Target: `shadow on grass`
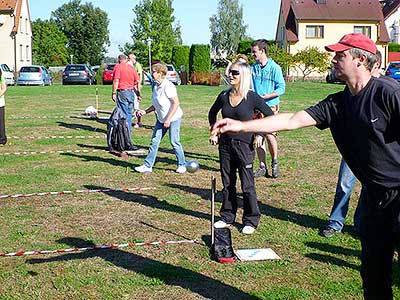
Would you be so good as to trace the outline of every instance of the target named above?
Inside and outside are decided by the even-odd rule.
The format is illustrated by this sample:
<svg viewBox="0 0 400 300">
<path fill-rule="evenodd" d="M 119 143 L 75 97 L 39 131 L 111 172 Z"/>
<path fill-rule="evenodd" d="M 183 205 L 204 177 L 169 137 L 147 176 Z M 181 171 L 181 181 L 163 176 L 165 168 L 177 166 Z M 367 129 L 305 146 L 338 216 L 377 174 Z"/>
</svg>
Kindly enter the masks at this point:
<svg viewBox="0 0 400 300">
<path fill-rule="evenodd" d="M 97 161 L 107 163 L 116 166 L 126 168 L 132 168 L 132 163 L 128 161 L 124 161 L 123 159 L 117 159 L 102 157 L 97 156 L 83 155 L 72 153 L 61 153 L 61 155 L 75 157 L 83 159 L 87 161 Z"/>
<path fill-rule="evenodd" d="M 164 200 L 160 200 L 156 197 L 139 193 L 122 191 L 109 191 L 104 193 L 112 197 L 125 201 L 136 203 L 149 207 L 171 212 L 202 219 L 210 220 L 210 216 L 209 214 L 186 209 L 174 204 L 171 204 Z M 108 189 L 105 187 L 91 185 L 84 185 L 85 188 L 90 189 Z"/>
<path fill-rule="evenodd" d="M 211 187 L 207 189 L 208 188 L 199 188 L 177 184 L 171 183 L 166 183 L 165 186 L 172 188 L 181 190 L 185 192 L 200 196 L 202 199 L 211 201 Z M 215 198 L 216 203 L 217 202 L 222 202 L 222 193 L 218 192 Z"/>
<path fill-rule="evenodd" d="M 333 245 L 327 243 L 311 242 L 306 242 L 305 245 L 312 248 L 329 253 L 330 254 L 313 253 L 309 253 L 305 256 L 314 260 L 319 261 L 323 263 L 336 265 L 342 267 L 350 268 L 355 270 L 360 271 L 360 267 L 357 265 L 348 262 L 342 259 L 332 256 L 331 254 L 345 255 L 346 256 L 360 257 L 361 253 L 359 250 L 355 250 Z"/>
<path fill-rule="evenodd" d="M 104 129 L 97 128 L 92 126 L 80 124 L 73 124 L 62 122 L 57 122 L 58 124 L 58 126 L 70 129 L 78 130 L 82 130 L 87 131 L 101 133 L 105 133 L 108 132 Z"/>
<path fill-rule="evenodd" d="M 27 262 L 31 264 L 37 264 L 55 262 L 60 262 L 79 259 L 80 260 L 97 257 L 101 258 L 117 266 L 133 272 L 141 274 L 151 279 L 157 279 L 166 285 L 181 287 L 208 299 L 219 300 L 231 299 L 232 300 L 242 300 L 247 299 L 260 300 L 259 298 L 250 295 L 236 288 L 209 277 L 185 268 L 161 262 L 117 249 L 112 250 L 98 250 L 66 254 L 55 257 L 36 259 L 28 259 Z M 94 242 L 74 237 L 66 237 L 56 241 L 59 243 L 68 245 L 71 247 L 91 247 L 95 246 Z"/>
</svg>

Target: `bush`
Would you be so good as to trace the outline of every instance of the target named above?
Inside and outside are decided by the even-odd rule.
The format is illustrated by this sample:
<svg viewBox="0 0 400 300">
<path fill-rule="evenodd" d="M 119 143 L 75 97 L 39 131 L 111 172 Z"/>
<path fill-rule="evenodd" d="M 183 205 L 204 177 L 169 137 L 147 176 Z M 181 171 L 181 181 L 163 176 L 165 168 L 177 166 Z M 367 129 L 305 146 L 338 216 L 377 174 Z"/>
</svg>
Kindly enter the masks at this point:
<svg viewBox="0 0 400 300">
<path fill-rule="evenodd" d="M 96 72 L 95 78 L 98 85 L 102 85 L 103 83 L 102 79 L 103 81 L 102 75 L 103 77 L 103 71 L 105 70 L 106 66 L 106 64 L 101 64 L 99 69 Z"/>
<path fill-rule="evenodd" d="M 398 44 L 390 43 L 388 47 L 388 51 L 391 52 L 400 52 L 400 44 Z"/>
<path fill-rule="evenodd" d="M 171 60 L 172 64 L 176 67 L 178 71 L 180 71 L 182 64 L 187 72 L 189 69 L 189 58 L 190 48 L 191 47 L 187 46 L 178 45 L 173 47 L 172 52 L 172 56 Z"/>
<path fill-rule="evenodd" d="M 251 55 L 251 45 L 254 40 L 244 40 L 240 41 L 238 46 L 237 53 L 239 53 L 247 55 L 249 58 Z"/>
<path fill-rule="evenodd" d="M 193 44 L 190 49 L 189 59 L 189 63 L 190 73 L 195 72 L 210 72 L 211 67 L 210 46 L 211 45 L 207 45 Z"/>
</svg>

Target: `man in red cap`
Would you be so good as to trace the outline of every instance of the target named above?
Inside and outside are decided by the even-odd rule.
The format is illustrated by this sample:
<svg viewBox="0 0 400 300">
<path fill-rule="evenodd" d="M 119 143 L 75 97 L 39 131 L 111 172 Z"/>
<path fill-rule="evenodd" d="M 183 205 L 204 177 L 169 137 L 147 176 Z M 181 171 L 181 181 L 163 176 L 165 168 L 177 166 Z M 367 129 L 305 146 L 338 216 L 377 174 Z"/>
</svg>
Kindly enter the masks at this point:
<svg viewBox="0 0 400 300">
<path fill-rule="evenodd" d="M 352 171 L 362 184 L 366 191 L 361 194 L 360 235 L 362 249 L 361 262 L 361 274 L 363 282 L 364 298 L 368 300 L 386 300 L 393 299 L 392 290 L 392 261 L 395 247 L 399 240 L 400 225 L 400 88 L 398 84 L 379 78 L 371 77 L 371 71 L 376 61 L 377 48 L 374 42 L 365 35 L 353 33 L 344 36 L 338 43 L 326 47 L 327 51 L 336 52 L 332 60 L 337 77 L 345 81 L 347 85 L 343 91 L 331 95 L 315 105 L 299 112 L 281 114 L 252 121 L 244 122 L 228 119 L 223 119 L 215 123 L 212 129 L 214 134 L 230 131 L 235 132 L 273 132 L 283 130 L 290 130 L 314 125 L 321 129 L 329 128 L 340 152 Z"/>
</svg>

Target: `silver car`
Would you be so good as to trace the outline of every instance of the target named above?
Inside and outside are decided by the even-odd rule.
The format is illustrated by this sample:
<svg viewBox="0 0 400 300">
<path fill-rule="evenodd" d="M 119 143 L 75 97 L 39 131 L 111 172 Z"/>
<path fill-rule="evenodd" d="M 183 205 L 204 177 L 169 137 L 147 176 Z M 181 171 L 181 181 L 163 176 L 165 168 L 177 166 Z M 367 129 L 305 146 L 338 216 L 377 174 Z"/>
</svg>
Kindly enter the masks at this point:
<svg viewBox="0 0 400 300">
<path fill-rule="evenodd" d="M 9 68 L 7 64 L 1 64 L 0 67 L 2 71 L 2 73 L 5 79 L 7 85 L 14 85 L 15 83 L 14 75 L 12 70 Z"/>
<path fill-rule="evenodd" d="M 48 86 L 52 85 L 52 78 L 50 74 L 47 69 L 43 66 L 31 65 L 33 66 L 25 66 L 20 69 L 19 74 L 17 80 L 17 85 L 42 85 L 40 86 L 48 85 Z"/>
<path fill-rule="evenodd" d="M 166 64 L 167 69 L 168 69 L 167 73 L 166 78 L 176 85 L 181 85 L 181 81 L 180 74 L 176 71 L 175 67 L 171 64 Z"/>
</svg>

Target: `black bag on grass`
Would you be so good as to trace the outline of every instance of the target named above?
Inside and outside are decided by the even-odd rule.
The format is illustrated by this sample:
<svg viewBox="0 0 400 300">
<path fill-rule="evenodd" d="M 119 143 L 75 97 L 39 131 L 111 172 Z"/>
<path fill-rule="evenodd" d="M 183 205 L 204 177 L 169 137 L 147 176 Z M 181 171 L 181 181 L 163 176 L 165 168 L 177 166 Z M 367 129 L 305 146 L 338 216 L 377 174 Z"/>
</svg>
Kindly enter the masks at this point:
<svg viewBox="0 0 400 300">
<path fill-rule="evenodd" d="M 110 151 L 116 151 L 121 152 L 129 150 L 133 150 L 133 146 L 131 142 L 131 136 L 127 121 L 125 115 L 120 108 L 116 107 L 111 114 L 107 126 L 107 141 L 108 147 Z"/>
<path fill-rule="evenodd" d="M 214 236 L 215 240 L 212 246 L 212 255 L 214 260 L 221 263 L 231 263 L 235 262 L 235 256 L 232 245 L 231 231 L 227 228 L 214 228 Z"/>
</svg>

